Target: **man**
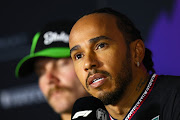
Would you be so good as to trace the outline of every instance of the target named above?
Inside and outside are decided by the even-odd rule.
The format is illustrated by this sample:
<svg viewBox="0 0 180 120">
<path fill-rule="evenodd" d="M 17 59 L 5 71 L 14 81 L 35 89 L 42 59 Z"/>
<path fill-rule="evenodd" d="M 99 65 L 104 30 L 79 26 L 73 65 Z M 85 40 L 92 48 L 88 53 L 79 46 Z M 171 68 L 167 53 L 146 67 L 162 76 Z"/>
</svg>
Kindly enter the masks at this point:
<svg viewBox="0 0 180 120">
<path fill-rule="evenodd" d="M 156 120 L 160 119 L 167 120 L 180 120 L 180 77 L 170 76 L 159 76 L 155 74 L 150 74 L 150 72 L 154 73 L 153 64 L 151 57 L 151 52 L 147 49 L 145 47 L 142 39 L 140 33 L 130 20 L 124 15 L 110 8 L 102 8 L 86 15 L 81 18 L 76 22 L 71 31 L 70 36 L 70 42 L 69 42 L 71 54 L 77 75 L 80 81 L 84 87 L 89 93 L 95 97 L 99 98 L 105 105 L 109 113 L 112 120 L 118 119 L 119 120 Z"/>
<path fill-rule="evenodd" d="M 39 77 L 39 85 L 40 89 L 47 100 L 47 101 L 51 107 L 52 107 L 55 112 L 60 114 L 62 120 L 70 120 L 71 118 L 71 113 L 74 102 L 80 97 L 88 95 L 88 94 L 84 89 L 78 79 L 75 73 L 72 60 L 70 57 L 69 42 L 69 33 L 72 26 L 72 23 L 68 22 L 58 21 L 57 22 L 53 22 L 46 25 L 44 29 L 36 34 L 33 39 L 30 54 L 23 58 L 18 64 L 16 68 L 16 76 L 18 77 L 22 77 L 28 74 L 33 71 L 35 71 Z"/>
</svg>

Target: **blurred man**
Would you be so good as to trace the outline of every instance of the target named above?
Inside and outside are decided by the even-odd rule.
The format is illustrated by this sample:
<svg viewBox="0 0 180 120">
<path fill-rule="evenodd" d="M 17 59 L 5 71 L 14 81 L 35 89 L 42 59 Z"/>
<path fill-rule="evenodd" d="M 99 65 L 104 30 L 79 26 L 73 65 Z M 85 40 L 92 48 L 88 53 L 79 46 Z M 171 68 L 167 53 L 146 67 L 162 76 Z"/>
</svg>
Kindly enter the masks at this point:
<svg viewBox="0 0 180 120">
<path fill-rule="evenodd" d="M 88 95 L 87 93 L 82 86 L 77 77 L 75 73 L 72 60 L 70 57 L 70 51 L 68 46 L 69 40 L 69 33 L 73 23 L 68 22 L 58 21 L 59 22 L 54 22 L 47 24 L 43 30 L 35 35 L 33 39 L 30 54 L 23 58 L 18 64 L 16 68 L 16 76 L 18 77 L 22 77 L 34 71 L 39 77 L 39 86 L 42 92 L 50 106 L 52 107 L 55 112 L 60 114 L 62 120 L 70 120 L 71 118 L 71 113 L 74 102 L 80 97 Z"/>
<path fill-rule="evenodd" d="M 151 57 L 151 52 L 147 49 L 145 47 L 139 31 L 128 18 L 124 15 L 116 11 L 109 8 L 103 8 L 105 9 L 100 9 L 93 12 L 84 16 L 77 21 L 73 27 L 70 34 L 70 48 L 71 54 L 77 75 L 80 81 L 84 87 L 89 93 L 95 97 L 99 98 L 105 105 L 109 113 L 112 120 L 118 119 L 119 120 L 157 120 L 161 119 L 166 120 L 180 120 L 180 77 L 170 76 L 166 76 L 154 74 L 153 63 Z"/>
</svg>

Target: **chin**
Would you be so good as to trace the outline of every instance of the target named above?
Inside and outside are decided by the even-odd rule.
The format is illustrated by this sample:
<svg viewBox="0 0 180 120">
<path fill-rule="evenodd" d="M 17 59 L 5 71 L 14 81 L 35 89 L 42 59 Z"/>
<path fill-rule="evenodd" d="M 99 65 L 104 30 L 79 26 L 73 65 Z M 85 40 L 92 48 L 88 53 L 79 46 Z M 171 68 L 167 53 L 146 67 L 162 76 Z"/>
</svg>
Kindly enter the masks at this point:
<svg viewBox="0 0 180 120">
<path fill-rule="evenodd" d="M 60 99 L 51 99 L 49 102 L 48 100 L 49 104 L 56 113 L 62 113 L 71 112 L 74 102 L 64 98 L 65 99 L 62 98 Z"/>
<path fill-rule="evenodd" d="M 60 114 L 61 113 L 71 113 L 72 109 L 72 106 L 74 105 L 71 105 L 67 103 L 67 104 L 60 103 L 52 106 L 51 106 L 55 112 Z"/>
</svg>

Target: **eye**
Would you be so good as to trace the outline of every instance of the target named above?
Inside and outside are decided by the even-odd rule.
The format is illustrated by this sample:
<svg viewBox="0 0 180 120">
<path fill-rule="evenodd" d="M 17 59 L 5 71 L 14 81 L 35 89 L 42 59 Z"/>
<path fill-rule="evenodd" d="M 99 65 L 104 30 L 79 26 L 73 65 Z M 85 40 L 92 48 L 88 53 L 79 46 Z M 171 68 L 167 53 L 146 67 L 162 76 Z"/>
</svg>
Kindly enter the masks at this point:
<svg viewBox="0 0 180 120">
<path fill-rule="evenodd" d="M 84 55 L 81 53 L 77 53 L 79 54 L 75 54 L 75 60 L 81 59 Z"/>
<path fill-rule="evenodd" d="M 107 46 L 107 43 L 99 43 L 98 45 L 97 43 L 96 50 L 103 48 Z"/>
<path fill-rule="evenodd" d="M 40 69 L 42 70 L 36 70 L 35 72 L 38 76 L 39 77 L 40 77 L 45 74 L 45 70 L 43 69 L 44 70 Z"/>
<path fill-rule="evenodd" d="M 59 62 L 58 61 L 57 66 L 62 67 L 66 66 L 67 64 L 68 66 L 69 61 L 67 60 L 63 60 Z"/>
</svg>

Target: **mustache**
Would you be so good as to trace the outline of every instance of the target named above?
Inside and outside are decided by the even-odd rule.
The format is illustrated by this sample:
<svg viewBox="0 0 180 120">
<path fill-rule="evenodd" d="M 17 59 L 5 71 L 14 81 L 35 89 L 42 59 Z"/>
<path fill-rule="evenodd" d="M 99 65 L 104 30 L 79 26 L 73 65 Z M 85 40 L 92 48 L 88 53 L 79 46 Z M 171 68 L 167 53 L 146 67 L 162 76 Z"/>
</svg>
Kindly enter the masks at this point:
<svg viewBox="0 0 180 120">
<path fill-rule="evenodd" d="M 56 86 L 54 87 L 49 89 L 47 97 L 48 101 L 49 100 L 53 93 L 56 92 L 65 91 L 69 91 L 70 93 L 71 89 L 67 87 L 62 87 Z"/>
<path fill-rule="evenodd" d="M 108 71 L 98 70 L 94 70 L 90 72 L 89 72 L 86 79 L 86 85 L 87 89 L 89 85 L 88 84 L 88 78 L 92 75 L 98 73 L 103 74 L 110 77 L 111 78 L 112 78 L 110 74 L 111 73 L 106 72 Z"/>
</svg>

